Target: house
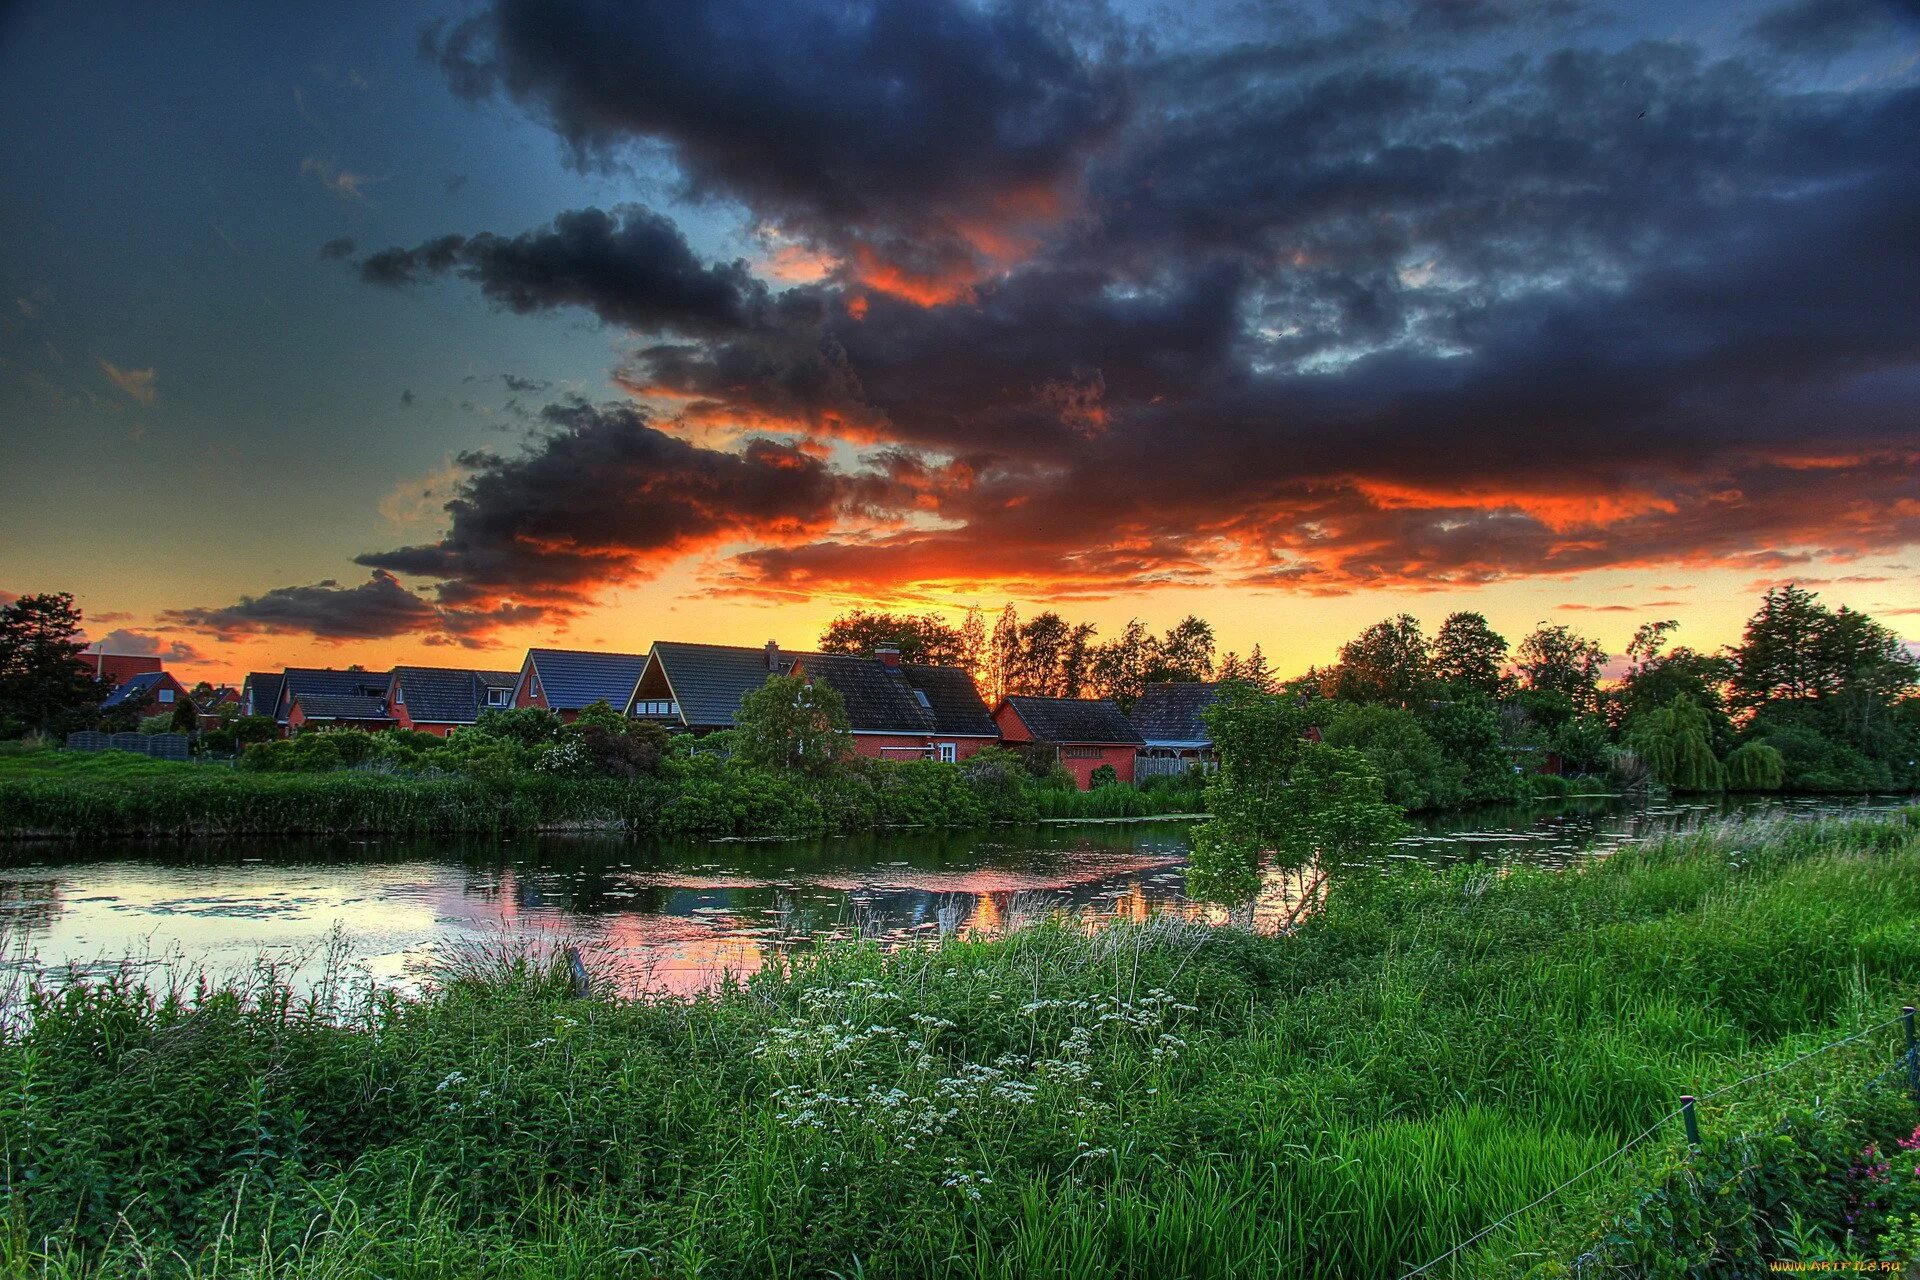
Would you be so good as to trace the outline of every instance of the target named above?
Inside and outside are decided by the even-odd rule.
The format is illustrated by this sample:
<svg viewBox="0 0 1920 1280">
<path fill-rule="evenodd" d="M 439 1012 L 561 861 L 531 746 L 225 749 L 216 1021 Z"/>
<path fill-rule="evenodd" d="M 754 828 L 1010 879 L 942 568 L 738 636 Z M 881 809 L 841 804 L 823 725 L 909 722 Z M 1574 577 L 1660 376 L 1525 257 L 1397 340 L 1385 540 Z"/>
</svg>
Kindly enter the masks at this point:
<svg viewBox="0 0 1920 1280">
<path fill-rule="evenodd" d="M 834 689 L 843 701 L 857 754 L 871 758 L 961 760 L 999 741 L 999 730 L 968 674 L 961 668 L 902 663 L 898 649 L 881 648 L 871 657 L 831 654 L 805 654 L 796 658 L 790 672 Z"/>
<path fill-rule="evenodd" d="M 510 706 L 520 673 L 412 666 L 394 667 L 384 697 L 395 728 L 414 730 L 445 737 L 455 728 L 475 725 L 481 712 L 490 708 L 504 709 Z"/>
<path fill-rule="evenodd" d="M 387 707 L 386 696 L 392 672 L 383 671 L 289 668 L 284 673 L 275 715 L 284 737 L 308 728 L 350 728 L 377 730 L 393 727 L 394 720 Z"/>
<path fill-rule="evenodd" d="M 1205 764 L 1213 759 L 1213 742 L 1202 715 L 1216 700 L 1220 686 L 1211 682 L 1163 682 L 1147 686 L 1127 715 L 1146 743 L 1141 754 L 1148 759 Z"/>
<path fill-rule="evenodd" d="M 563 721 L 572 722 L 583 708 L 601 700 L 617 711 L 627 703 L 647 661 L 647 655 L 552 649 L 530 649 L 516 678 L 511 703 L 513 707 L 544 707 L 555 711 Z"/>
<path fill-rule="evenodd" d="M 207 693 L 191 695 L 195 706 L 197 728 L 203 732 L 219 728 L 223 718 L 240 713 L 241 703 L 241 694 L 227 685 L 208 689 Z"/>
<path fill-rule="evenodd" d="M 136 675 L 160 673 L 163 669 L 163 661 L 159 656 L 112 654 L 95 651 L 85 651 L 80 655 L 81 661 L 87 665 L 93 678 L 105 684 L 111 689 L 117 689 Z"/>
<path fill-rule="evenodd" d="M 1054 750 L 1057 761 L 1071 774 L 1082 791 L 1090 788 L 1092 774 L 1103 765 L 1111 765 L 1119 782 L 1133 782 L 1137 752 L 1146 743 L 1131 721 L 1110 701 L 1015 695 L 1003 698 L 993 714 L 1003 740 L 1010 745 L 1031 744 Z"/>
<path fill-rule="evenodd" d="M 240 697 L 241 715 L 275 717 L 282 689 L 284 677 L 282 672 L 254 672 L 247 675 L 243 683 Z"/>
<path fill-rule="evenodd" d="M 731 728 L 742 697 L 775 676 L 789 675 L 799 655 L 783 654 L 774 640 L 759 648 L 660 641 L 652 647 L 623 705 L 628 716 L 702 733 Z"/>
<path fill-rule="evenodd" d="M 192 704 L 189 692 L 170 672 L 157 670 L 137 672 L 129 677 L 109 694 L 100 708 L 106 713 L 130 712 L 139 717 L 148 717 L 172 712 L 182 704 Z"/>
</svg>

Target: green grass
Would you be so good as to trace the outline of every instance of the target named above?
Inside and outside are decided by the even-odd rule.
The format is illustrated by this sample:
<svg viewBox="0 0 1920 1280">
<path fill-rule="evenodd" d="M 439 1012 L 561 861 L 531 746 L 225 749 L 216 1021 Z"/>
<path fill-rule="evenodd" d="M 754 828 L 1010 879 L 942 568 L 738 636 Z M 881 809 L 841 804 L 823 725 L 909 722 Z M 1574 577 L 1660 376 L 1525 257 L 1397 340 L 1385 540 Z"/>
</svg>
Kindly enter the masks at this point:
<svg viewBox="0 0 1920 1280">
<path fill-rule="evenodd" d="M 541 956 L 457 968 L 430 999 L 359 1001 L 337 987 L 304 1004 L 269 980 L 248 992 L 146 991 L 135 976 L 43 993 L 0 1039 L 0 1129 L 5 1175 L 0 1275 L 259 1277 L 1181 1276 L 1365 1277 L 1398 1275 L 1592 1164 L 1675 1105 L 1888 1015 L 1920 987 L 1920 829 L 1906 817 L 1870 822 L 1748 825 L 1623 853 L 1575 872 L 1361 874 L 1338 882 L 1327 910 L 1289 938 L 1262 938 L 1165 919 L 1088 935 L 1060 925 L 889 954 L 865 945 L 836 946 L 702 999 L 574 999 Z M 1560 1274 L 1615 1215 L 1668 1256 L 1640 1190 L 1673 1177 L 1680 1136 L 1670 1123 L 1646 1146 L 1441 1274 Z M 1710 1135 L 1767 1130 L 1791 1102 L 1819 1095 L 1831 1111 L 1892 1061 L 1883 1035 L 1742 1088 L 1702 1109 Z M 1831 1122 L 1842 1146 L 1920 1116 L 1886 1094 Z M 1841 1248 L 1809 1199 L 1799 1235 L 1781 1249 Z"/>
</svg>

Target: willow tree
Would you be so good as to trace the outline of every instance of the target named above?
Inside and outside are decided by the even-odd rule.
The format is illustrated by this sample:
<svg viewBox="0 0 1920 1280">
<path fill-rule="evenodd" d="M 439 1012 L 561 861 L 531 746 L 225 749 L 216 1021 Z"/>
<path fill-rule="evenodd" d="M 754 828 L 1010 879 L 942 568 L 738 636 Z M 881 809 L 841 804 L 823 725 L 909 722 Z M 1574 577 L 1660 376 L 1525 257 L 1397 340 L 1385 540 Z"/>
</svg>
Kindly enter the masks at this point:
<svg viewBox="0 0 1920 1280">
<path fill-rule="evenodd" d="M 1225 684 L 1205 716 L 1220 763 L 1206 790 L 1210 819 L 1196 828 L 1188 888 L 1193 897 L 1233 905 L 1248 905 L 1258 895 L 1268 861 L 1284 870 L 1331 866 L 1397 837 L 1405 829 L 1399 809 L 1383 801 L 1381 782 L 1362 753 L 1309 742 L 1307 714 L 1290 698 L 1262 693 L 1246 684 Z"/>
<path fill-rule="evenodd" d="M 1674 791 L 1687 792 L 1719 791 L 1726 785 L 1725 771 L 1711 749 L 1712 724 L 1708 714 L 1685 694 L 1676 696 L 1671 702 L 1634 720 L 1625 736 L 1628 744 L 1647 765 L 1655 780 Z"/>
<path fill-rule="evenodd" d="M 1786 773 L 1785 758 L 1779 750 L 1764 743 L 1754 742 L 1742 746 L 1730 753 L 1725 762 L 1727 788 L 1737 791 L 1779 791 L 1785 783 Z"/>
</svg>

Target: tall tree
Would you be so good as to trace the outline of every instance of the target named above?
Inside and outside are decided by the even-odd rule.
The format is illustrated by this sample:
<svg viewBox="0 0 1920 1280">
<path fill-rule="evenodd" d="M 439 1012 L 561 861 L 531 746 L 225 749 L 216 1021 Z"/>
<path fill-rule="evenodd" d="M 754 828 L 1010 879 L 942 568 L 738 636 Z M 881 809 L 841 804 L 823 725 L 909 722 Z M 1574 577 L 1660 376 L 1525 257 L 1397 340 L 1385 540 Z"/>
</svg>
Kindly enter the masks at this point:
<svg viewBox="0 0 1920 1280">
<path fill-rule="evenodd" d="M 1605 652 L 1597 642 L 1579 635 L 1564 625 L 1541 626 L 1523 640 L 1516 654 L 1516 664 L 1529 692 L 1560 695 L 1580 711 L 1591 710 L 1597 702 L 1599 678 L 1605 661 Z"/>
<path fill-rule="evenodd" d="M 1820 603 L 1816 594 L 1790 584 L 1766 592 L 1759 610 L 1749 619 L 1741 643 L 1732 650 L 1731 699 L 1735 706 L 1752 711 L 1767 703 L 1818 701 L 1851 691 L 1861 698 L 1886 704 L 1913 688 L 1917 666 L 1892 632 L 1868 616 L 1846 608 L 1833 612 Z"/>
<path fill-rule="evenodd" d="M 1501 691 L 1504 668 L 1509 651 L 1509 643 L 1492 629 L 1481 613 L 1460 610 L 1449 615 L 1437 630 L 1432 651 L 1433 677 L 1455 696 L 1476 693 L 1495 698 Z"/>
<path fill-rule="evenodd" d="M 90 675 L 80 657 L 86 643 L 81 631 L 83 618 L 69 593 L 23 595 L 0 610 L 0 736 L 13 737 L 29 731 L 60 733 L 82 726 L 96 713 L 106 690 Z"/>
<path fill-rule="evenodd" d="M 1171 681 L 1205 681 L 1213 676 L 1216 642 L 1211 624 L 1193 615 L 1189 615 L 1169 629 L 1157 643 L 1154 663 L 1147 677 L 1148 682 Z"/>
<path fill-rule="evenodd" d="M 1333 695 L 1342 699 L 1361 702 L 1375 702 L 1409 708 L 1428 698 L 1432 679 L 1431 651 L 1418 620 L 1404 614 L 1369 626 L 1359 637 L 1342 646 L 1333 682 Z"/>
<path fill-rule="evenodd" d="M 1014 686 L 1019 678 L 1023 656 L 1018 615 L 1013 605 L 1009 602 L 1003 609 L 993 629 L 990 643 L 988 664 L 991 675 L 991 701 L 997 703 L 999 699 L 1020 691 Z"/>
<path fill-rule="evenodd" d="M 903 661 L 936 665 L 957 665 L 961 656 L 961 635 L 937 614 L 906 615 L 856 609 L 831 620 L 819 641 L 821 652 L 869 656 L 880 647 L 897 646 Z"/>
<path fill-rule="evenodd" d="M 958 632 L 956 663 L 966 671 L 976 687 L 985 697 L 990 691 L 987 635 L 982 613 L 977 605 L 969 608 Z"/>
<path fill-rule="evenodd" d="M 1124 710 L 1128 709 L 1144 690 L 1150 675 L 1159 664 L 1158 642 L 1138 619 L 1131 619 L 1119 637 L 1096 647 L 1092 661 L 1093 689 L 1098 696 L 1112 699 Z"/>
<path fill-rule="evenodd" d="M 1010 692 L 1040 696 L 1064 696 L 1066 660 L 1072 634 L 1070 626 L 1057 612 L 1046 611 L 1034 616 L 1019 628 L 1019 654 L 1015 686 Z"/>
<path fill-rule="evenodd" d="M 1064 651 L 1061 670 L 1061 696 L 1072 698 L 1083 698 L 1092 688 L 1092 665 L 1097 629 L 1094 624 L 1082 622 L 1074 626 Z"/>
<path fill-rule="evenodd" d="M 775 677 L 743 696 L 735 718 L 734 757 L 743 763 L 776 772 L 793 772 L 817 775 L 832 771 L 853 748 L 843 701 L 833 687 L 795 676 Z"/>
</svg>

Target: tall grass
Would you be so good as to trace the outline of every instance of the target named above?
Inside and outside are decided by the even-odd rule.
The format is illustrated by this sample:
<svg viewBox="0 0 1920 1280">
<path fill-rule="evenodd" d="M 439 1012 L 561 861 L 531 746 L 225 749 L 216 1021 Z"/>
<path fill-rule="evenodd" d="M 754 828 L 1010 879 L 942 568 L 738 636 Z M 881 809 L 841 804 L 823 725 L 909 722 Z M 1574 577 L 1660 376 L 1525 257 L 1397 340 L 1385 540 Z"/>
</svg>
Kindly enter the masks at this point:
<svg viewBox="0 0 1920 1280">
<path fill-rule="evenodd" d="M 328 1015 L 270 985 L 245 992 L 143 989 L 136 975 L 40 991 L 0 1045 L 0 1128 L 5 1176 L 0 1275 L 545 1276 L 1372 1277 L 1422 1262 L 1590 1165 L 1669 1111 L 1681 1092 L 1702 1094 L 1888 1014 L 1920 984 L 1920 838 L 1902 818 L 1849 824 L 1760 824 L 1689 836 L 1569 873 L 1460 871 L 1347 877 L 1292 938 L 1263 938 L 1167 918 L 1090 933 L 1051 922 L 996 941 L 957 940 L 892 954 L 864 944 L 828 946 L 698 999 L 578 999 L 550 956 L 457 964 L 429 998 L 365 1000 Z M 1453 1274 L 1503 1271 L 1522 1247 L 1574 1248 L 1679 1146 L 1668 1132 L 1473 1254 Z M 1704 1118 L 1715 1132 L 1764 1125 L 1789 1098 L 1822 1095 L 1892 1064 L 1886 1039 L 1868 1040 L 1717 1099 Z"/>
</svg>

